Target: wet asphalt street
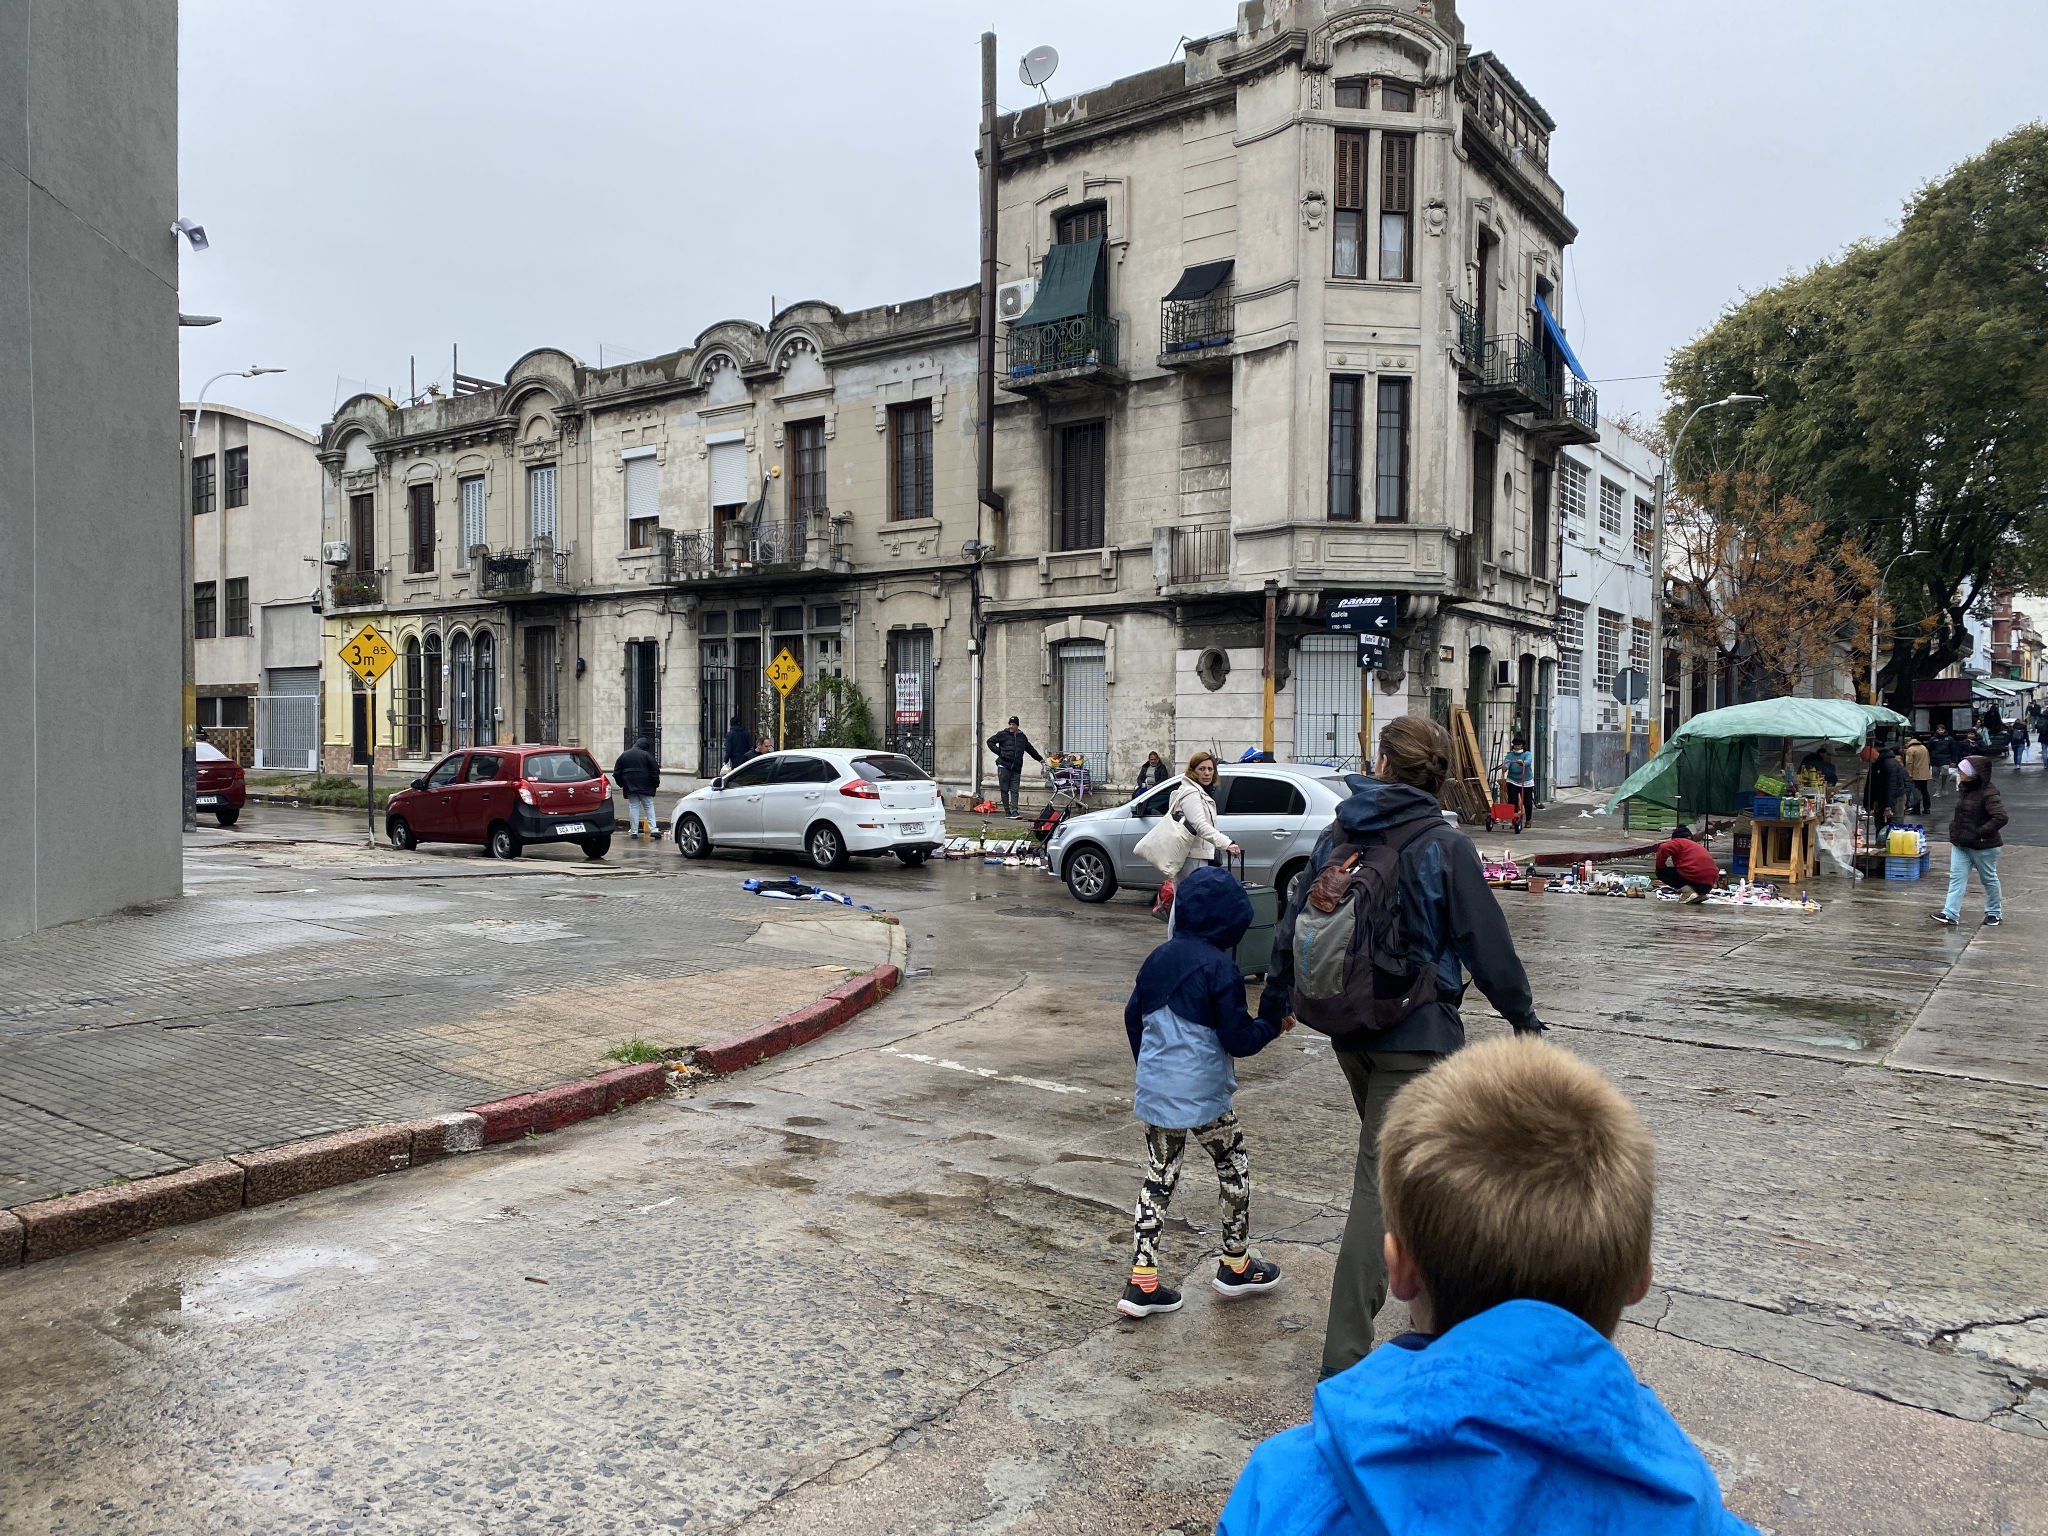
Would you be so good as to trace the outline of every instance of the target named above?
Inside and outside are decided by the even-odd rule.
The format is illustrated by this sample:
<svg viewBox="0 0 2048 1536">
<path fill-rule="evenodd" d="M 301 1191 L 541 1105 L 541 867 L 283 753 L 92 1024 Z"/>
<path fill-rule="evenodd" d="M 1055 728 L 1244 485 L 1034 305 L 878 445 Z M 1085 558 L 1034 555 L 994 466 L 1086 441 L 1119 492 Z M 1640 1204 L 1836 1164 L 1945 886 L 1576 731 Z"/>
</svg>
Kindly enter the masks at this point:
<svg viewBox="0 0 2048 1536">
<path fill-rule="evenodd" d="M 922 871 L 857 867 L 840 886 L 903 916 L 913 975 L 898 996 L 814 1046 L 676 1099 L 550 1137 L 0 1275 L 0 1529 L 30 1531 L 913 1531 L 993 1533 L 1205 1531 L 1255 1440 L 1306 1416 L 1357 1123 L 1326 1045 L 1298 1031 L 1241 1066 L 1256 1248 L 1288 1271 L 1273 1295 L 1228 1304 L 1196 1287 L 1183 1313 L 1134 1325 L 1114 1316 L 1140 1162 L 1120 1012 L 1136 963 L 1161 934 L 1135 897 L 1084 909 L 1041 873 L 958 864 Z M 1713 1462 L 1737 1511 L 1775 1532 L 2048 1532 L 2048 1117 L 2038 1080 L 2044 850 L 2017 846 L 2007 855 L 2007 928 L 1947 934 L 1926 921 L 1930 886 L 1842 888 L 1818 918 L 1512 893 L 1503 898 L 1547 1019 L 1637 1099 L 1660 1141 L 1658 1286 L 1619 1340 Z M 1191 1167 L 1161 1262 L 1199 1281 L 1218 1233 L 1214 1197 Z M 1926 1026 L 1994 1063 L 1975 1076 L 1888 1066 Z M 672 848 L 630 850 L 654 875 Z"/>
</svg>

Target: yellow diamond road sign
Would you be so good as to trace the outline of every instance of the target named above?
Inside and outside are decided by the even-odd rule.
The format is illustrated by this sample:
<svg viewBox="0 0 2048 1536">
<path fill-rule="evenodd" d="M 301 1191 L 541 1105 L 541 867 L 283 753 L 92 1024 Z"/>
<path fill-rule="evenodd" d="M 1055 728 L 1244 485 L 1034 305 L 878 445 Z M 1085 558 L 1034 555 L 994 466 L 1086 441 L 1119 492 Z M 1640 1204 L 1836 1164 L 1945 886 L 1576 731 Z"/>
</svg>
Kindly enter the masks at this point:
<svg viewBox="0 0 2048 1536">
<path fill-rule="evenodd" d="M 782 695 L 786 696 L 802 681 L 803 671 L 786 646 L 778 654 L 767 670 L 768 677 Z"/>
<path fill-rule="evenodd" d="M 342 646 L 339 653 L 340 659 L 367 685 L 374 685 L 396 660 L 396 651 L 373 625 L 366 625 L 360 632 Z"/>
</svg>

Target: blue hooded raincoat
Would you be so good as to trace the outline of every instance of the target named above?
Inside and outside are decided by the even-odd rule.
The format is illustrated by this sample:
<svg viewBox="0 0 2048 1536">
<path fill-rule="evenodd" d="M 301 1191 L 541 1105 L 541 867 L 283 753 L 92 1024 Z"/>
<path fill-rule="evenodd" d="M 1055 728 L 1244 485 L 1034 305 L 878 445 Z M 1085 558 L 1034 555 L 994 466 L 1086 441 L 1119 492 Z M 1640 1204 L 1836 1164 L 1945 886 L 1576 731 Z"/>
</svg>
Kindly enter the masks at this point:
<svg viewBox="0 0 2048 1536">
<path fill-rule="evenodd" d="M 1228 953 L 1242 938 L 1254 917 L 1250 900 L 1237 878 L 1220 867 L 1204 866 L 1193 871 L 1175 890 L 1173 936 L 1146 957 L 1125 1010 L 1125 1024 L 1137 1065 L 1134 1113 L 1150 1126 L 1191 1130 L 1211 1123 L 1230 1108 L 1237 1084 L 1232 1057 L 1253 1055 L 1279 1034 L 1279 1023 L 1252 1019 L 1246 1009 L 1243 977 Z"/>
<path fill-rule="evenodd" d="M 1713 1470 L 1651 1391 L 1639 1383 L 1617 1347 L 1576 1316 L 1547 1303 L 1517 1299 L 1470 1318 L 1419 1350 L 1383 1346 L 1316 1389 L 1313 1421 L 1270 1438 L 1254 1451 L 1221 1517 L 1216 1536 L 1487 1536 L 1511 1531 L 1573 1536 L 1626 1532 L 1633 1536 L 1756 1536 L 1754 1528 L 1725 1510 Z"/>
</svg>

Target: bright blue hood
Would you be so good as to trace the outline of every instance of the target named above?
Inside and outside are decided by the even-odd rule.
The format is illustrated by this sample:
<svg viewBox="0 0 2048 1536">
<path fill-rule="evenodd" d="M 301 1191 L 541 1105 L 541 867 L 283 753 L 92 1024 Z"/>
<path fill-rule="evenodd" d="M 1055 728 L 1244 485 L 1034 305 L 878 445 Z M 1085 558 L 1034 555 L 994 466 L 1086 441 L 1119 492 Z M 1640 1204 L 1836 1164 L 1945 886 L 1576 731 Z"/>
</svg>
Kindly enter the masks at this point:
<svg viewBox="0 0 2048 1536">
<path fill-rule="evenodd" d="M 1612 1343 L 1570 1313 L 1546 1303 L 1514 1300 L 1466 1321 L 1419 1351 L 1384 1346 L 1316 1390 L 1313 1424 L 1277 1436 L 1255 1452 L 1224 1513 L 1217 1536 L 1339 1536 L 1479 1536 L 1483 1533 L 1542 1532 L 1549 1536 L 1625 1531 L 1634 1536 L 1721 1536 L 1753 1529 L 1724 1510 L 1717 1481 L 1705 1460 Z"/>
<path fill-rule="evenodd" d="M 1437 797 L 1411 785 L 1380 781 L 1357 773 L 1345 776 L 1352 794 L 1338 808 L 1335 819 L 1349 840 L 1356 844 L 1360 838 L 1384 833 L 1391 827 L 1409 822 L 1421 816 L 1440 816 L 1442 809 Z"/>
<path fill-rule="evenodd" d="M 1234 949 L 1249 927 L 1254 915 L 1249 897 L 1235 876 L 1217 866 L 1200 866 L 1176 886 L 1173 905 L 1175 935 L 1202 939 L 1223 950 Z"/>
</svg>

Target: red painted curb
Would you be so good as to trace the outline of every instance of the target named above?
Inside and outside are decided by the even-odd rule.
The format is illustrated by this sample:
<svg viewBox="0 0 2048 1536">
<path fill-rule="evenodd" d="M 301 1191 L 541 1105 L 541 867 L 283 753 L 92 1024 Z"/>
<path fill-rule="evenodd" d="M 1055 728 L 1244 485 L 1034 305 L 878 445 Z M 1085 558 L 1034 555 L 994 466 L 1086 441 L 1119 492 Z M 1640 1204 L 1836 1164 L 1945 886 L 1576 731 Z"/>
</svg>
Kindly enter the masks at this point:
<svg viewBox="0 0 2048 1536">
<path fill-rule="evenodd" d="M 886 963 L 835 988 L 818 1001 L 766 1025 L 697 1047 L 692 1059 L 718 1073 L 729 1074 L 822 1036 L 888 995 L 901 982 L 900 968 Z"/>
<path fill-rule="evenodd" d="M 480 1118 L 482 1125 L 482 1139 L 487 1144 L 518 1138 L 533 1125 L 533 1093 L 523 1093 L 503 1099 L 469 1107 L 467 1112 Z"/>
<path fill-rule="evenodd" d="M 665 1063 L 653 1062 L 621 1068 L 601 1074 L 594 1080 L 602 1092 L 602 1112 L 609 1113 L 628 1104 L 641 1101 L 665 1091 L 667 1082 L 667 1068 Z"/>
<path fill-rule="evenodd" d="M 242 1207 L 244 1170 L 233 1161 L 216 1161 L 131 1183 L 106 1187 L 13 1208 L 23 1232 L 21 1263 L 33 1263 L 162 1227 L 190 1222 Z"/>
</svg>

